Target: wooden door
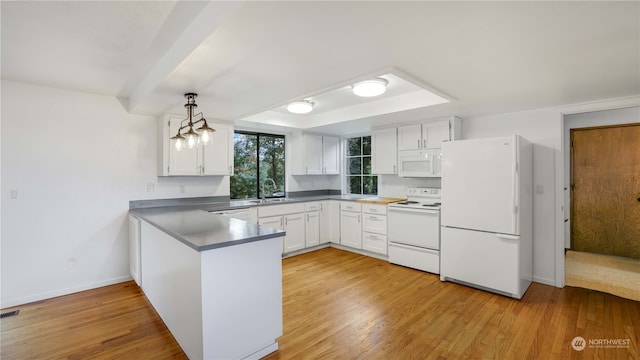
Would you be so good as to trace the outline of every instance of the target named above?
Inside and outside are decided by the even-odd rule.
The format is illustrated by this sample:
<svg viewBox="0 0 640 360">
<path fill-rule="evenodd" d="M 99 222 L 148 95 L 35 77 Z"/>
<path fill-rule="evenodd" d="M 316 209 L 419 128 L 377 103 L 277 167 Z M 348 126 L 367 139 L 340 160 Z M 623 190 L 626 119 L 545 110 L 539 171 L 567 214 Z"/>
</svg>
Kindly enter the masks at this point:
<svg viewBox="0 0 640 360">
<path fill-rule="evenodd" d="M 578 251 L 620 256 L 640 259 L 640 123 L 622 126 L 579 129 L 571 129 L 571 248 Z"/>
</svg>

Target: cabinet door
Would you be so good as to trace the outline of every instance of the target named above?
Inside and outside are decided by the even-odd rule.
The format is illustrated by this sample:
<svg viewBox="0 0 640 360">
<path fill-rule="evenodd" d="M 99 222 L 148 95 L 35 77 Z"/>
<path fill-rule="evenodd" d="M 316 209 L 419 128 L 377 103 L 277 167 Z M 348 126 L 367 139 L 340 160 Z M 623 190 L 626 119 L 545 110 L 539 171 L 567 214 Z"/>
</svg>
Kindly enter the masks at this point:
<svg viewBox="0 0 640 360">
<path fill-rule="evenodd" d="M 412 125 L 409 125 L 398 127 L 398 150 L 418 150 L 422 148 L 422 128 L 421 124 L 416 124 Z"/>
<path fill-rule="evenodd" d="M 173 140 L 168 142 L 169 150 L 169 175 L 200 175 L 201 163 L 201 150 L 198 146 L 190 149 L 183 147 L 180 151 L 176 150 Z M 177 134 L 183 118 L 173 117 L 169 117 L 169 132 L 170 136 L 174 136 Z"/>
<path fill-rule="evenodd" d="M 397 174 L 397 129 L 395 128 L 374 130 L 372 134 L 372 174 Z"/>
<path fill-rule="evenodd" d="M 333 137 L 323 136 L 323 153 L 322 157 L 323 161 L 323 174 L 330 175 L 335 175 L 339 174 L 339 160 L 340 162 L 339 153 L 339 138 Z"/>
<path fill-rule="evenodd" d="M 341 244 L 347 246 L 359 249 L 362 249 L 362 241 L 361 218 L 361 214 L 355 212 L 341 211 L 340 223 L 341 235 Z"/>
<path fill-rule="evenodd" d="M 449 121 L 438 121 L 436 122 L 423 124 L 423 138 L 424 148 L 440 148 L 442 141 L 450 141 L 450 134 Z"/>
<path fill-rule="evenodd" d="M 322 244 L 331 242 L 336 243 L 340 243 L 340 215 L 339 202 L 329 200 L 321 202 L 320 217 L 320 243 Z"/>
<path fill-rule="evenodd" d="M 305 229 L 305 246 L 310 247 L 315 246 L 320 244 L 320 211 L 314 211 L 312 212 L 307 212 L 305 215 L 306 220 Z"/>
<path fill-rule="evenodd" d="M 203 175 L 233 175 L 233 137 L 234 129 L 232 126 L 223 124 L 209 124 L 216 130 L 212 135 L 212 143 L 202 147 L 203 157 Z"/>
<path fill-rule="evenodd" d="M 323 168 L 322 159 L 323 151 L 322 136 L 309 134 L 304 134 L 303 139 L 302 145 L 303 149 L 301 149 L 304 153 L 304 174 L 313 175 L 318 175 L 323 173 Z M 295 148 L 294 151 L 298 151 Z"/>
<path fill-rule="evenodd" d="M 299 214 L 293 214 L 284 216 L 284 229 L 286 232 L 284 239 L 284 253 L 287 253 L 302 249 L 305 247 L 305 231 L 304 212 Z"/>
<path fill-rule="evenodd" d="M 280 230 L 284 230 L 284 217 L 282 216 L 273 216 L 271 217 L 265 217 L 259 218 L 258 223 L 260 225 L 268 226 L 269 227 Z M 284 253 L 284 242 L 281 237 L 281 252 Z"/>
</svg>

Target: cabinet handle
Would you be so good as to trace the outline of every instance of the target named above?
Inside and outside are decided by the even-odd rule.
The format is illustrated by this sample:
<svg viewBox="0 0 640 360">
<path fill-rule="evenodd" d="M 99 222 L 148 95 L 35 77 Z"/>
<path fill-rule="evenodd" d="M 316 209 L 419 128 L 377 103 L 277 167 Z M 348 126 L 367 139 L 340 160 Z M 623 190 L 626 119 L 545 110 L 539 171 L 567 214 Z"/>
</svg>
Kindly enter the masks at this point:
<svg viewBox="0 0 640 360">
<path fill-rule="evenodd" d="M 280 225 L 282 227 L 284 227 L 284 218 L 281 218 Z"/>
<path fill-rule="evenodd" d="M 373 212 L 377 212 L 377 209 L 373 208 L 370 208 L 369 211 Z"/>
<path fill-rule="evenodd" d="M 231 176 L 232 172 L 232 166 L 227 167 L 229 168 L 228 172 Z"/>
<path fill-rule="evenodd" d="M 320 206 L 320 211 L 323 211 L 323 203 L 321 203 Z M 640 199 L 639 200 L 640 202 Z"/>
<path fill-rule="evenodd" d="M 309 214 L 306 214 L 307 222 L 309 222 Z"/>
<path fill-rule="evenodd" d="M 359 214 L 358 217 L 358 222 L 361 222 L 361 218 Z"/>
<path fill-rule="evenodd" d="M 427 143 L 425 138 L 423 141 L 423 148 L 427 148 Z"/>
<path fill-rule="evenodd" d="M 305 166 L 305 174 L 308 174 L 308 166 Z"/>
<path fill-rule="evenodd" d="M 288 219 L 286 216 L 284 219 L 285 223 L 285 228 L 288 224 Z"/>
<path fill-rule="evenodd" d="M 396 172 L 396 166 L 394 163 L 393 168 L 393 174 L 397 173 Z"/>
<path fill-rule="evenodd" d="M 417 143 L 418 148 L 420 148 L 421 141 L 419 138 L 417 141 L 418 145 Z"/>
</svg>

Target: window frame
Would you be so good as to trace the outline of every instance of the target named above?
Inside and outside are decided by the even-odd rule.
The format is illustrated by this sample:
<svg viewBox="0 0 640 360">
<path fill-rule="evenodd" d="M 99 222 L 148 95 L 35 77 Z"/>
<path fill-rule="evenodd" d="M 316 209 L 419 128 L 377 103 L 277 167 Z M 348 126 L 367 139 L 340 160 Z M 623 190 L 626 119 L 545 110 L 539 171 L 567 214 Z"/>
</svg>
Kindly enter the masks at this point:
<svg viewBox="0 0 640 360">
<path fill-rule="evenodd" d="M 342 193 L 348 195 L 362 195 L 373 196 L 377 195 L 379 191 L 378 186 L 378 175 L 372 173 L 364 174 L 364 158 L 369 157 L 372 163 L 373 159 L 373 147 L 369 155 L 364 155 L 363 153 L 364 147 L 362 139 L 367 137 L 370 138 L 370 145 L 372 146 L 372 133 L 363 133 L 361 134 L 352 134 L 343 138 L 343 155 L 342 159 L 343 163 L 343 173 L 342 177 L 343 189 Z M 361 138 L 360 147 L 361 145 L 360 155 L 352 156 L 349 155 L 349 139 Z M 360 158 L 361 174 L 349 174 L 349 158 Z M 370 177 L 374 178 L 375 185 L 375 193 L 369 194 L 364 194 L 364 177 Z M 353 177 L 358 176 L 361 182 L 360 193 L 352 193 L 350 186 L 349 177 Z"/>
<path fill-rule="evenodd" d="M 257 199 L 261 199 L 261 190 L 260 167 L 260 136 L 267 136 L 271 137 L 282 138 L 283 142 L 284 171 L 284 175 L 282 192 L 282 196 L 264 196 L 268 199 L 273 198 L 282 198 L 286 197 L 286 185 L 287 171 L 286 173 L 287 165 L 286 136 L 282 134 L 277 134 L 261 132 L 257 131 L 245 130 L 234 130 L 234 134 L 251 135 L 257 136 L 256 141 L 256 189 Z M 229 193 L 230 199 L 235 200 L 243 200 L 241 199 L 235 199 L 231 197 L 231 192 Z M 234 142 L 234 153 L 235 151 L 235 140 Z M 234 168 L 235 166 L 235 159 L 234 161 Z M 235 176 L 235 173 L 231 176 Z"/>
</svg>

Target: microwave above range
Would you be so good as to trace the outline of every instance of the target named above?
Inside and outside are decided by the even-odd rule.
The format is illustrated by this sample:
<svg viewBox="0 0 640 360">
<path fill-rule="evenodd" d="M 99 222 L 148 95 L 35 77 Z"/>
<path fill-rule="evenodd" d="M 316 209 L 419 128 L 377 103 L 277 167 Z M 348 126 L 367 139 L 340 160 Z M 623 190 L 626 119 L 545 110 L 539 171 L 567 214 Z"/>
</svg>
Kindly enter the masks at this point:
<svg viewBox="0 0 640 360">
<path fill-rule="evenodd" d="M 437 148 L 432 149 L 398 151 L 398 176 L 403 177 L 441 177 L 441 165 L 442 154 L 441 149 Z"/>
</svg>

